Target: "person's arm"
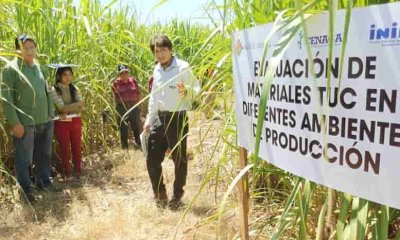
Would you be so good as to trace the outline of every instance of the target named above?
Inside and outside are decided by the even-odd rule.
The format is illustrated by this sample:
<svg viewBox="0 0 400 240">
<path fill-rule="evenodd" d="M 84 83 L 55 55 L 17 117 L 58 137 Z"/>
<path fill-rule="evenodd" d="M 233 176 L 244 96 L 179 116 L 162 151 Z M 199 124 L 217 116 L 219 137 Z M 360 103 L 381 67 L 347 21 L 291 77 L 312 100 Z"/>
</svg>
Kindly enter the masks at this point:
<svg viewBox="0 0 400 240">
<path fill-rule="evenodd" d="M 55 104 L 57 109 L 61 112 L 63 113 L 76 112 L 80 112 L 82 107 L 83 107 L 83 101 L 74 102 L 74 103 L 66 105 L 63 100 L 54 87 L 53 87 L 50 92 L 50 95 L 52 100 Z"/>
<path fill-rule="evenodd" d="M 17 124 L 21 124 L 17 114 L 17 108 L 15 105 L 15 100 L 14 102 L 16 91 L 15 86 L 16 76 L 16 72 L 14 71 L 10 68 L 5 68 L 2 73 L 2 77 L 3 83 L 1 86 L 1 90 L 3 98 L 4 98 L 3 103 L 3 110 L 8 122 L 11 126 L 13 126 Z"/>
<path fill-rule="evenodd" d="M 150 94 L 152 88 L 153 82 L 153 78 L 154 80 L 153 75 L 150 75 L 148 78 L 148 90 Z"/>
<path fill-rule="evenodd" d="M 77 101 L 71 104 L 67 105 L 68 106 L 72 105 L 72 107 L 73 109 L 68 112 L 79 113 L 83 110 L 84 104 L 81 92 L 80 91 L 75 85 L 73 85 L 75 89 L 75 100 Z"/>
<path fill-rule="evenodd" d="M 148 106 L 148 112 L 144 125 L 144 131 L 150 131 L 150 127 L 156 125 L 157 120 L 158 116 L 158 105 L 159 93 L 159 89 L 157 89 L 156 78 L 154 78 L 153 86 L 151 91 Z"/>
<path fill-rule="evenodd" d="M 182 74 L 184 75 L 184 92 L 186 89 L 186 94 L 184 94 L 184 97 L 193 100 L 194 97 L 199 94 L 201 89 L 199 81 L 197 79 L 190 68 L 190 66 L 188 66 L 182 70 Z"/>
<path fill-rule="evenodd" d="M 49 86 L 48 85 L 47 80 L 46 82 L 46 86 L 47 98 L 48 110 L 49 118 L 51 119 L 54 115 L 53 100 L 51 96 L 51 90 Z"/>
<path fill-rule="evenodd" d="M 9 125 L 12 127 L 13 133 L 15 137 L 19 138 L 23 137 L 24 133 L 24 127 L 21 123 L 18 117 L 17 112 L 17 108 L 15 105 L 15 82 L 17 79 L 16 72 L 9 68 L 5 68 L 2 73 L 2 79 L 3 83 L 1 86 L 1 94 L 3 98 L 3 109 Z"/>
<path fill-rule="evenodd" d="M 112 90 L 114 98 L 114 102 L 116 103 L 120 102 L 120 99 L 117 86 L 117 81 L 115 78 L 112 83 Z"/>
<path fill-rule="evenodd" d="M 54 113 L 53 103 L 52 98 L 50 94 L 51 94 L 51 90 L 47 80 L 49 75 L 48 72 L 48 67 L 44 67 L 43 65 L 40 65 L 40 69 L 43 75 L 45 83 L 47 98 L 47 102 L 49 118 L 50 118 L 49 120 L 53 117 Z"/>
<path fill-rule="evenodd" d="M 138 103 L 141 99 L 141 94 L 140 87 L 137 81 L 135 81 L 137 80 L 133 78 L 134 83 L 136 88 L 137 100 Z"/>
<path fill-rule="evenodd" d="M 80 102 L 75 102 L 71 104 L 65 105 L 60 109 L 58 110 L 65 113 L 77 113 L 81 112 L 83 105 L 83 101 L 78 101 Z"/>
</svg>

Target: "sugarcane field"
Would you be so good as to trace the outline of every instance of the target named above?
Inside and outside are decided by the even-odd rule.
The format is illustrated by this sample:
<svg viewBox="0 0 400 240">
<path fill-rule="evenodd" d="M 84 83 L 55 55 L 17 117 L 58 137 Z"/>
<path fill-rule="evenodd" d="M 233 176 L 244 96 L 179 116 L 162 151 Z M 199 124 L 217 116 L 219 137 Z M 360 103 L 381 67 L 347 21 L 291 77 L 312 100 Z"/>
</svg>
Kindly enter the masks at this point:
<svg viewBox="0 0 400 240">
<path fill-rule="evenodd" d="M 400 191 L 395 190 L 400 177 L 400 97 L 400 0 L 165 0 L 30 0 L 26 1 L 0 0 L 0 163 L 0 239 L 93 240 L 201 239 L 330 240 L 375 240 L 400 239 Z"/>
</svg>

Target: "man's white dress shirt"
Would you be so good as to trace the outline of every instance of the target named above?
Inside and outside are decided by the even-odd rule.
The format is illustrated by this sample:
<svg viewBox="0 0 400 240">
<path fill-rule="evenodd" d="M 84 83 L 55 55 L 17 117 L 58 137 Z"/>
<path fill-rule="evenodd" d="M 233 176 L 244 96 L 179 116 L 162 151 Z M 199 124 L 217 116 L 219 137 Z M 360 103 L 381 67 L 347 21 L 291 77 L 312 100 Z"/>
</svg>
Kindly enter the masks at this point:
<svg viewBox="0 0 400 240">
<path fill-rule="evenodd" d="M 146 118 L 145 125 L 149 125 L 153 128 L 157 127 L 160 123 L 158 116 L 158 111 L 165 111 L 170 112 L 191 110 L 193 97 L 200 92 L 200 85 L 190 68 L 189 64 L 185 61 L 181 60 L 174 56 L 171 65 L 164 69 L 159 62 L 155 67 L 153 74 L 154 79 L 148 106 L 148 113 Z M 185 97 L 181 98 L 176 84 L 182 82 L 187 89 L 187 93 Z"/>
</svg>

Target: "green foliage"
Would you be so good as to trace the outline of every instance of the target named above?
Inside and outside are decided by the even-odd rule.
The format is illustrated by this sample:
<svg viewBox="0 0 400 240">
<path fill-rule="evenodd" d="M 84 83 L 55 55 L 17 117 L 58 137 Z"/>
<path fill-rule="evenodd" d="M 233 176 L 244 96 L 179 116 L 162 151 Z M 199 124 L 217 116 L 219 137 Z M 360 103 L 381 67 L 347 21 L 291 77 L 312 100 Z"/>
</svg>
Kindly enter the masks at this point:
<svg viewBox="0 0 400 240">
<path fill-rule="evenodd" d="M 85 151 L 89 152 L 104 145 L 104 131 L 101 119 L 101 110 L 106 109 L 113 109 L 113 103 L 110 81 L 116 77 L 116 66 L 120 63 L 125 63 L 130 67 L 131 73 L 139 82 L 144 97 L 148 92 L 147 87 L 148 76 L 152 74 L 154 59 L 148 47 L 150 38 L 155 34 L 165 33 L 171 37 L 176 55 L 188 60 L 195 66 L 194 70 L 197 75 L 214 65 L 223 55 L 206 51 L 198 51 L 211 32 L 208 28 L 201 26 L 193 26 L 188 23 L 180 22 L 174 20 L 165 26 L 158 24 L 149 27 L 139 24 L 134 10 L 127 8 L 117 9 L 111 8 L 117 1 L 113 1 L 106 6 L 102 6 L 99 1 L 81 0 L 79 6 L 74 6 L 72 0 L 65 1 L 38 0 L 34 1 L 1 1 L 0 9 L 9 14 L 2 14 L 0 18 L 0 38 L 3 43 L 4 49 L 0 49 L 0 56 L 8 56 L 14 53 L 14 38 L 24 32 L 32 35 L 36 38 L 38 45 L 38 59 L 41 64 L 64 62 L 79 65 L 74 74 L 76 84 L 83 94 L 86 108 L 83 114 L 84 120 L 84 141 Z M 216 45 L 221 45 L 221 35 L 215 35 L 208 43 L 207 48 L 211 49 Z M 49 82 L 54 84 L 54 78 L 50 78 Z M 207 66 L 196 67 L 207 62 Z M 116 133 L 110 133 L 106 132 L 116 138 Z M 225 53 L 229 48 L 229 44 L 226 44 Z"/>
<path fill-rule="evenodd" d="M 23 33 L 27 33 L 35 38 L 38 46 L 38 61 L 43 65 L 51 63 L 73 63 L 79 66 L 74 71 L 74 82 L 81 91 L 84 99 L 85 107 L 83 114 L 83 148 L 85 154 L 106 148 L 119 142 L 118 132 L 113 129 L 115 122 L 112 117 L 112 124 L 103 124 L 101 112 L 106 109 L 115 115 L 113 97 L 111 91 L 111 82 L 117 75 L 116 68 L 119 63 L 127 64 L 130 68 L 130 72 L 138 81 L 144 98 L 148 97 L 147 81 L 154 68 L 154 57 L 149 48 L 149 42 L 151 37 L 156 34 L 166 34 L 170 36 L 174 46 L 174 52 L 178 57 L 188 60 L 203 86 L 203 94 L 196 100 L 198 109 L 208 111 L 211 117 L 215 114 L 225 118 L 225 113 L 213 112 L 217 109 L 225 110 L 217 106 L 221 100 L 229 99 L 227 106 L 231 110 L 232 82 L 227 76 L 231 68 L 227 57 L 230 50 L 229 38 L 223 36 L 221 31 L 214 31 L 206 26 L 198 25 L 193 25 L 188 22 L 180 22 L 173 20 L 164 25 L 158 24 L 148 26 L 138 23 L 135 9 L 113 7 L 118 1 L 113 1 L 104 7 L 99 0 L 80 0 L 78 6 L 73 5 L 77 1 L 69 0 L 34 0 L 30 1 L 4 0 L 0 3 L 0 37 L 0 71 L 8 59 L 15 57 L 14 38 Z M 0 109 L 0 161 L 4 162 L 9 159 L 12 152 L 11 139 Z M 146 100 L 140 106 L 143 118 L 147 110 Z M 49 83 L 54 85 L 54 71 L 50 73 Z M 0 171 L 5 171 L 1 163 Z M 217 62 L 221 62 L 220 66 L 216 68 Z M 0 185 L 3 183 L 0 175 Z"/>
</svg>

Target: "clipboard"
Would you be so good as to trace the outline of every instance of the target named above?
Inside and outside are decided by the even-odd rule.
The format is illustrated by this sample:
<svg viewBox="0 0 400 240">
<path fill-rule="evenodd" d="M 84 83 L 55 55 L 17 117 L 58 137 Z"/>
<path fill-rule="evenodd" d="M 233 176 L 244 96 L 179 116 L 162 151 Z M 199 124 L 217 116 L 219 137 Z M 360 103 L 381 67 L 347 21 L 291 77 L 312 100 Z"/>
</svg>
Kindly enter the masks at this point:
<svg viewBox="0 0 400 240">
<path fill-rule="evenodd" d="M 52 120 L 56 120 L 67 121 L 72 121 L 72 118 L 80 117 L 82 115 L 78 114 L 67 114 L 66 117 L 66 119 L 61 119 L 61 117 L 59 115 L 52 118 Z"/>
</svg>

